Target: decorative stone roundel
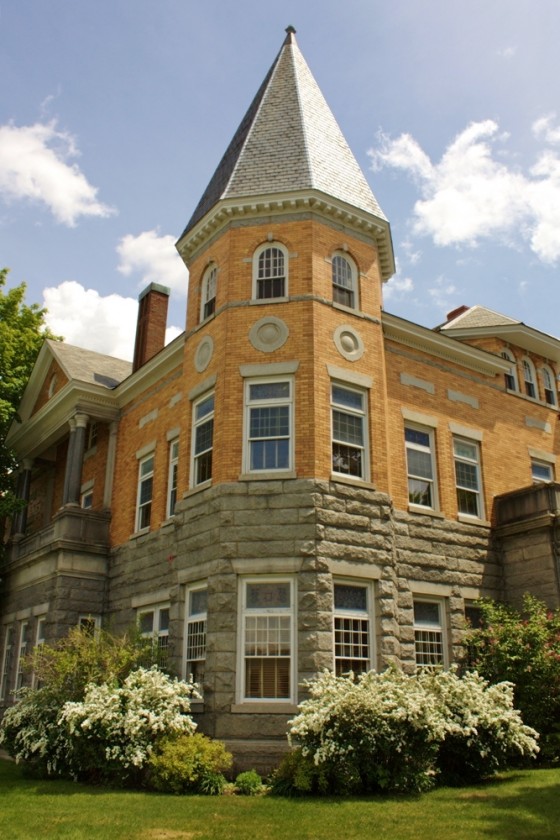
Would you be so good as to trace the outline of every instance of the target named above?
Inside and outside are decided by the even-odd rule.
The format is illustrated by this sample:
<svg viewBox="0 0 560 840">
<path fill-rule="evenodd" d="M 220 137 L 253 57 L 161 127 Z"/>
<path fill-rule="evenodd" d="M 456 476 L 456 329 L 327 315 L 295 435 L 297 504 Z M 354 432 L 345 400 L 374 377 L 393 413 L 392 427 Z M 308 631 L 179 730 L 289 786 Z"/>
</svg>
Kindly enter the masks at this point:
<svg viewBox="0 0 560 840">
<path fill-rule="evenodd" d="M 261 319 L 254 324 L 249 333 L 249 339 L 254 348 L 263 352 L 271 352 L 276 350 L 283 346 L 289 335 L 289 329 L 283 320 L 272 316 L 268 316 Z"/>
<path fill-rule="evenodd" d="M 195 353 L 195 359 L 194 361 L 196 370 L 200 373 L 206 369 L 212 357 L 214 349 L 214 344 L 212 339 L 210 336 L 206 336 L 200 343 Z"/>
<path fill-rule="evenodd" d="M 341 325 L 334 330 L 333 339 L 334 343 L 339 353 L 346 359 L 350 361 L 355 361 L 361 358 L 364 352 L 364 344 L 360 335 L 353 327 L 346 325 Z"/>
</svg>

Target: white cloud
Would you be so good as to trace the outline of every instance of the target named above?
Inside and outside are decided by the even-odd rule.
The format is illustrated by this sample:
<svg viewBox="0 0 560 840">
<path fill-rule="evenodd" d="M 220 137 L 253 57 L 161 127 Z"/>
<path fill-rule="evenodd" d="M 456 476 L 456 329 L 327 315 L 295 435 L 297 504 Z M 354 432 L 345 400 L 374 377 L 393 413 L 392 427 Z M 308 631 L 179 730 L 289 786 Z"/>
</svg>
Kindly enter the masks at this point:
<svg viewBox="0 0 560 840">
<path fill-rule="evenodd" d="M 457 295 L 457 287 L 451 282 L 440 276 L 436 280 L 434 286 L 428 289 L 428 293 L 433 302 L 445 316 L 455 305 L 452 301 L 453 297 Z"/>
<path fill-rule="evenodd" d="M 68 343 L 126 360 L 131 360 L 133 355 L 138 305 L 137 300 L 113 294 L 104 297 L 92 289 L 86 289 L 76 281 L 66 281 L 55 287 L 46 288 L 43 293 L 44 303 L 48 310 L 45 322 L 55 334 L 62 335 Z M 166 344 L 182 333 L 178 327 L 171 326 L 166 329 Z"/>
<path fill-rule="evenodd" d="M 543 139 L 545 142 L 553 145 L 560 144 L 560 126 L 553 126 L 552 124 L 556 117 L 556 113 L 551 113 L 540 118 L 535 121 L 532 126 L 533 134 L 539 139 Z"/>
<path fill-rule="evenodd" d="M 47 309 L 46 323 L 54 333 L 63 336 L 68 343 L 124 359 L 132 359 L 136 325 L 138 304 L 137 300 L 114 294 L 103 297 L 94 289 L 86 289 L 76 281 L 64 281 L 59 286 L 43 289 L 44 302 Z"/>
<path fill-rule="evenodd" d="M 116 246 L 120 261 L 117 269 L 126 276 L 136 273 L 142 275 L 138 285 L 143 286 L 153 282 L 161 284 L 182 295 L 186 295 L 188 286 L 188 272 L 175 247 L 175 237 L 168 235 L 160 236 L 156 230 L 148 230 L 136 236 L 129 234 L 123 237 Z"/>
<path fill-rule="evenodd" d="M 512 59 L 516 55 L 517 51 L 517 46 L 507 46 L 497 51 L 497 55 L 501 58 L 508 59 Z"/>
<path fill-rule="evenodd" d="M 465 245 L 473 247 L 485 238 L 495 238 L 511 247 L 517 247 L 520 240 L 525 241 L 542 262 L 551 263 L 560 260 L 560 155 L 549 149 L 542 153 L 533 167 L 525 174 L 507 166 L 494 157 L 494 147 L 509 140 L 508 135 L 500 134 L 498 124 L 491 120 L 470 124 L 451 142 L 438 163 L 432 163 L 415 139 L 408 134 L 392 140 L 385 135 L 380 135 L 378 148 L 369 151 L 373 168 L 392 167 L 405 172 L 417 184 L 421 197 L 414 205 L 412 232 L 418 235 L 430 236 L 438 246 Z M 536 122 L 533 127 L 535 136 L 542 137 L 548 142 L 560 142 L 560 129 L 552 127 L 552 115 Z"/>
<path fill-rule="evenodd" d="M 107 217 L 115 211 L 97 200 L 97 189 L 90 184 L 77 165 L 70 161 L 79 154 L 73 137 L 68 133 L 57 129 L 55 121 L 19 127 L 12 124 L 0 126 L 0 195 L 6 201 L 26 200 L 45 205 L 59 222 L 72 227 L 81 216 Z"/>
<path fill-rule="evenodd" d="M 403 276 L 401 272 L 401 267 L 397 257 L 396 264 L 396 273 L 383 287 L 383 294 L 384 302 L 391 301 L 395 302 L 409 297 L 414 289 L 414 283 L 412 278 Z"/>
</svg>

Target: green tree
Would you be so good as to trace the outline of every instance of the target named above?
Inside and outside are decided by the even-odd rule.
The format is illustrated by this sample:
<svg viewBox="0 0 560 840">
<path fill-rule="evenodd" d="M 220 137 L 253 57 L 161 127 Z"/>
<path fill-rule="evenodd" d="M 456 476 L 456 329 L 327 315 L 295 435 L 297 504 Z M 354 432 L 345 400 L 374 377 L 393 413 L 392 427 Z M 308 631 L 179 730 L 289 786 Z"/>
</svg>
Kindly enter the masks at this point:
<svg viewBox="0 0 560 840">
<path fill-rule="evenodd" d="M 0 269 L 0 538 L 3 531 L 2 522 L 19 508 L 15 493 L 15 473 L 17 462 L 14 453 L 5 445 L 5 439 L 13 419 L 17 414 L 18 407 L 38 353 L 45 339 L 57 339 L 45 325 L 46 310 L 37 304 L 25 304 L 26 284 L 22 283 L 10 289 L 6 288 L 8 269 Z"/>
</svg>

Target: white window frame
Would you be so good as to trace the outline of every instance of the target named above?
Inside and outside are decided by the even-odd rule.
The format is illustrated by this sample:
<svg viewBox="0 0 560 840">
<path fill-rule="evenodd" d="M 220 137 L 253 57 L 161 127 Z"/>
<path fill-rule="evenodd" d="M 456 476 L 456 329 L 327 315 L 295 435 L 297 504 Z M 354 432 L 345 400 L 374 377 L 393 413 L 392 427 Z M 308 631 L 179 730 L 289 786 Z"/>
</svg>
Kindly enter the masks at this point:
<svg viewBox="0 0 560 840">
<path fill-rule="evenodd" d="M 99 429 L 97 421 L 90 421 L 87 426 L 87 436 L 86 449 L 87 451 L 94 448 L 97 444 L 98 436 Z"/>
<path fill-rule="evenodd" d="M 270 377 L 246 378 L 244 386 L 245 390 L 244 449 L 244 472 L 248 474 L 280 474 L 292 472 L 294 463 L 294 376 L 276 376 Z M 266 419 L 266 409 L 287 408 L 288 414 L 287 433 L 278 431 L 277 434 L 256 434 L 253 430 L 252 422 L 253 412 L 262 412 Z M 269 449 L 268 444 L 276 444 L 276 453 L 280 454 L 280 447 L 282 441 L 287 441 L 287 460 L 280 466 L 268 466 L 268 456 L 264 451 Z M 270 387 L 288 385 L 288 395 L 270 396 L 259 396 L 252 394 L 252 389 L 261 386 Z M 257 460 L 256 455 L 259 448 L 264 454 L 262 466 L 254 466 Z M 270 452 L 274 451 L 271 447 Z"/>
<path fill-rule="evenodd" d="M 200 321 L 204 321 L 214 315 L 216 303 L 217 281 L 217 265 L 211 264 L 204 273 L 201 288 L 201 298 Z"/>
<path fill-rule="evenodd" d="M 333 582 L 333 653 L 335 674 L 340 675 L 352 672 L 357 675 L 375 668 L 375 649 L 373 584 L 368 581 L 361 581 L 356 579 L 336 578 Z M 363 591 L 365 598 L 365 608 L 337 606 L 337 590 L 343 587 L 349 587 Z"/>
<path fill-rule="evenodd" d="M 12 623 L 11 625 L 5 625 L 4 643 L 2 661 L 2 667 L 0 673 L 0 700 L 8 700 L 9 686 L 12 667 L 13 651 L 15 632 L 15 628 Z"/>
<path fill-rule="evenodd" d="M 204 679 L 206 656 L 207 622 L 207 607 L 208 587 L 207 582 L 189 585 L 185 592 L 185 618 L 183 670 L 184 679 L 192 679 L 197 683 L 200 694 L 202 693 Z M 199 607 L 193 606 L 193 599 L 203 594 L 207 594 L 205 598 L 199 598 Z"/>
<path fill-rule="evenodd" d="M 45 627 L 47 616 L 45 615 L 37 616 L 37 621 L 35 633 L 35 649 L 40 648 L 44 644 L 46 639 L 45 634 Z M 39 688 L 38 679 L 34 671 L 32 677 L 32 688 Z"/>
<path fill-rule="evenodd" d="M 288 576 L 267 576 L 261 575 L 257 577 L 240 577 L 239 594 L 239 634 L 238 693 L 239 701 L 244 704 L 259 703 L 269 704 L 294 703 L 296 694 L 296 638 L 295 634 L 296 620 L 296 589 L 294 579 Z M 264 666 L 268 662 L 279 662 L 288 659 L 288 667 L 283 676 L 288 678 L 288 692 L 274 696 L 252 693 L 247 691 L 247 684 L 251 677 L 248 671 L 248 662 L 252 663 L 251 670 L 258 667 L 259 661 Z M 270 587 L 287 585 L 289 594 L 289 606 L 254 607 L 248 606 L 247 599 L 248 587 L 260 585 Z M 286 644 L 286 630 L 289 651 L 287 655 L 281 652 L 276 657 L 273 653 L 265 652 L 265 647 L 274 648 L 276 644 Z M 260 645 L 261 649 L 256 655 L 251 652 Z M 278 634 L 285 636 L 279 643 Z M 255 675 L 258 680 L 258 673 L 255 669 Z"/>
<path fill-rule="evenodd" d="M 332 292 L 333 302 L 338 305 L 354 310 L 359 309 L 358 284 L 358 273 L 357 268 L 353 260 L 345 252 L 336 252 L 332 255 L 331 262 L 331 272 Z"/>
<path fill-rule="evenodd" d="M 93 637 L 97 636 L 101 627 L 101 615 L 89 614 L 80 614 L 78 618 L 78 626 L 83 630 L 85 630 Z"/>
<path fill-rule="evenodd" d="M 443 598 L 413 595 L 413 604 L 414 650 L 417 668 L 430 667 L 448 667 L 448 657 L 446 623 L 446 603 Z M 416 604 L 428 604 L 437 607 L 438 615 L 437 621 L 426 619 L 418 619 L 416 609 Z"/>
<path fill-rule="evenodd" d="M 212 481 L 213 465 L 213 448 L 215 405 L 215 392 L 209 392 L 193 402 L 192 415 L 191 460 L 191 488 Z M 209 437 L 209 445 L 204 446 L 197 452 L 199 435 Z M 208 429 L 211 430 L 208 436 Z"/>
<path fill-rule="evenodd" d="M 80 505 L 82 509 L 92 509 L 93 505 L 93 486 L 85 490 L 80 494 Z"/>
<path fill-rule="evenodd" d="M 177 484 L 178 474 L 179 452 L 179 438 L 175 437 L 169 441 L 168 450 L 168 477 L 167 486 L 166 509 L 166 517 L 169 518 L 174 515 L 175 507 L 177 500 Z"/>
<path fill-rule="evenodd" d="M 522 358 L 522 364 L 524 379 L 524 390 L 527 397 L 537 400 L 539 397 L 537 380 L 535 368 L 533 362 L 527 357 Z"/>
<path fill-rule="evenodd" d="M 549 462 L 535 458 L 531 458 L 531 472 L 533 484 L 548 483 L 554 481 L 554 465 Z"/>
<path fill-rule="evenodd" d="M 151 452 L 140 458 L 138 465 L 138 482 L 137 493 L 136 516 L 136 531 L 144 531 L 149 529 L 151 524 L 151 516 L 153 500 L 153 492 L 155 457 L 155 451 Z M 150 490 L 149 498 L 142 499 L 142 494 L 145 486 L 149 486 Z"/>
<path fill-rule="evenodd" d="M 289 259 L 288 252 L 284 245 L 276 241 L 266 242 L 257 248 L 253 257 L 253 283 L 252 298 L 256 301 L 268 302 L 276 300 L 285 300 L 288 296 L 288 265 Z M 270 294 L 275 283 L 281 283 L 281 294 Z M 269 251 L 272 259 L 272 265 L 267 266 L 264 262 L 264 255 Z M 276 269 L 274 264 L 275 259 L 280 263 Z M 267 289 L 267 283 L 271 288 Z"/>
<path fill-rule="evenodd" d="M 552 370 L 547 364 L 542 367 L 542 372 L 544 395 L 545 401 L 550 407 L 558 407 L 558 397 L 556 383 L 556 379 Z"/>
<path fill-rule="evenodd" d="M 453 453 L 456 493 L 457 507 L 459 516 L 474 519 L 484 519 L 484 502 L 481 461 L 481 451 L 479 442 L 475 440 L 460 436 L 453 435 Z M 458 465 L 463 464 L 470 468 L 475 468 L 476 481 L 477 485 L 475 489 L 465 483 L 460 483 L 458 473 Z M 466 493 L 476 500 L 476 513 L 469 511 L 461 510 L 460 495 Z M 456 446 L 460 446 L 471 447 L 476 456 L 470 457 L 465 454 L 458 453 Z"/>
<path fill-rule="evenodd" d="M 507 390 L 518 392 L 519 390 L 517 371 L 517 362 L 513 353 L 508 349 L 504 348 L 501 352 L 501 357 L 511 363 L 511 368 L 505 375 L 505 382 Z"/>
<path fill-rule="evenodd" d="M 29 626 L 29 621 L 25 620 L 20 623 L 19 641 L 15 673 L 16 673 L 14 690 L 17 691 L 23 686 L 23 661 L 27 653 Z"/>
<path fill-rule="evenodd" d="M 168 664 L 169 654 L 169 635 L 170 613 L 170 602 L 160 603 L 161 604 L 148 605 L 137 608 L 136 613 L 137 622 L 140 634 L 144 638 L 152 640 L 153 653 L 156 655 L 158 665 L 165 668 Z M 142 623 L 142 617 L 152 614 L 151 630 L 145 629 Z M 167 619 L 165 627 L 165 613 L 167 613 Z M 162 628 L 162 618 L 164 625 Z"/>
<path fill-rule="evenodd" d="M 331 404 L 331 468 L 333 474 L 360 481 L 367 481 L 369 477 L 368 426 L 367 420 L 368 394 L 365 389 L 332 379 L 330 388 Z M 346 439 L 341 435 L 335 435 L 336 425 L 335 415 L 344 415 L 354 419 L 360 418 L 362 443 Z M 344 392 L 359 398 L 361 406 L 351 405 L 349 401 L 345 402 L 340 401 L 335 395 L 335 389 L 338 389 L 337 393 Z M 351 472 L 352 459 L 360 464 L 358 472 Z M 347 450 L 345 457 L 342 453 L 343 449 Z"/>
<path fill-rule="evenodd" d="M 405 450 L 407 470 L 407 485 L 409 505 L 414 508 L 420 508 L 426 510 L 439 510 L 437 474 L 435 430 L 432 428 L 413 423 L 406 422 L 404 428 Z M 417 452 L 429 457 L 431 476 L 422 476 L 413 472 L 408 453 Z M 423 501 L 417 501 L 413 498 L 414 494 L 412 487 L 413 481 L 417 484 L 426 484 L 431 503 L 427 504 Z M 423 435 L 427 437 L 427 445 L 417 441 L 407 439 L 407 433 Z M 423 498 L 423 494 L 416 498 Z"/>
</svg>

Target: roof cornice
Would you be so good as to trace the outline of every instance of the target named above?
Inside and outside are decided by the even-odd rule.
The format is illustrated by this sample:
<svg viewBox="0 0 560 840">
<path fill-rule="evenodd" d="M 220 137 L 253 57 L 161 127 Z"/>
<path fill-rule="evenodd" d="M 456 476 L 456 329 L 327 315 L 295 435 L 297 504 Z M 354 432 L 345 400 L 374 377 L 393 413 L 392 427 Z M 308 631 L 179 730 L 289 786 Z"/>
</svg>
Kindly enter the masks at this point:
<svg viewBox="0 0 560 840">
<path fill-rule="evenodd" d="M 344 202 L 318 190 L 306 190 L 247 196 L 242 199 L 222 199 L 190 230 L 181 237 L 176 246 L 183 259 L 187 262 L 203 249 L 207 242 L 234 222 L 251 221 L 264 218 L 280 220 L 281 216 L 313 213 L 331 223 L 341 224 L 356 231 L 360 235 L 373 239 L 378 247 L 381 273 L 383 281 L 387 281 L 395 272 L 395 268 L 390 225 L 386 220 Z"/>
<path fill-rule="evenodd" d="M 157 383 L 171 370 L 182 364 L 186 334 L 183 332 L 137 370 L 119 384 L 113 391 L 119 408 L 123 408 L 126 404 L 140 395 Z"/>
<path fill-rule="evenodd" d="M 382 319 L 383 330 L 385 337 L 407 346 L 470 369 L 487 376 L 493 376 L 507 372 L 512 365 L 503 358 L 463 343 L 456 339 L 397 317 L 386 312 L 382 312 Z"/>
<path fill-rule="evenodd" d="M 457 340 L 487 337 L 499 337 L 504 341 L 556 363 L 560 363 L 560 341 L 553 337 L 528 326 L 521 322 L 483 327 L 457 328 L 445 328 L 445 335 Z"/>
</svg>

